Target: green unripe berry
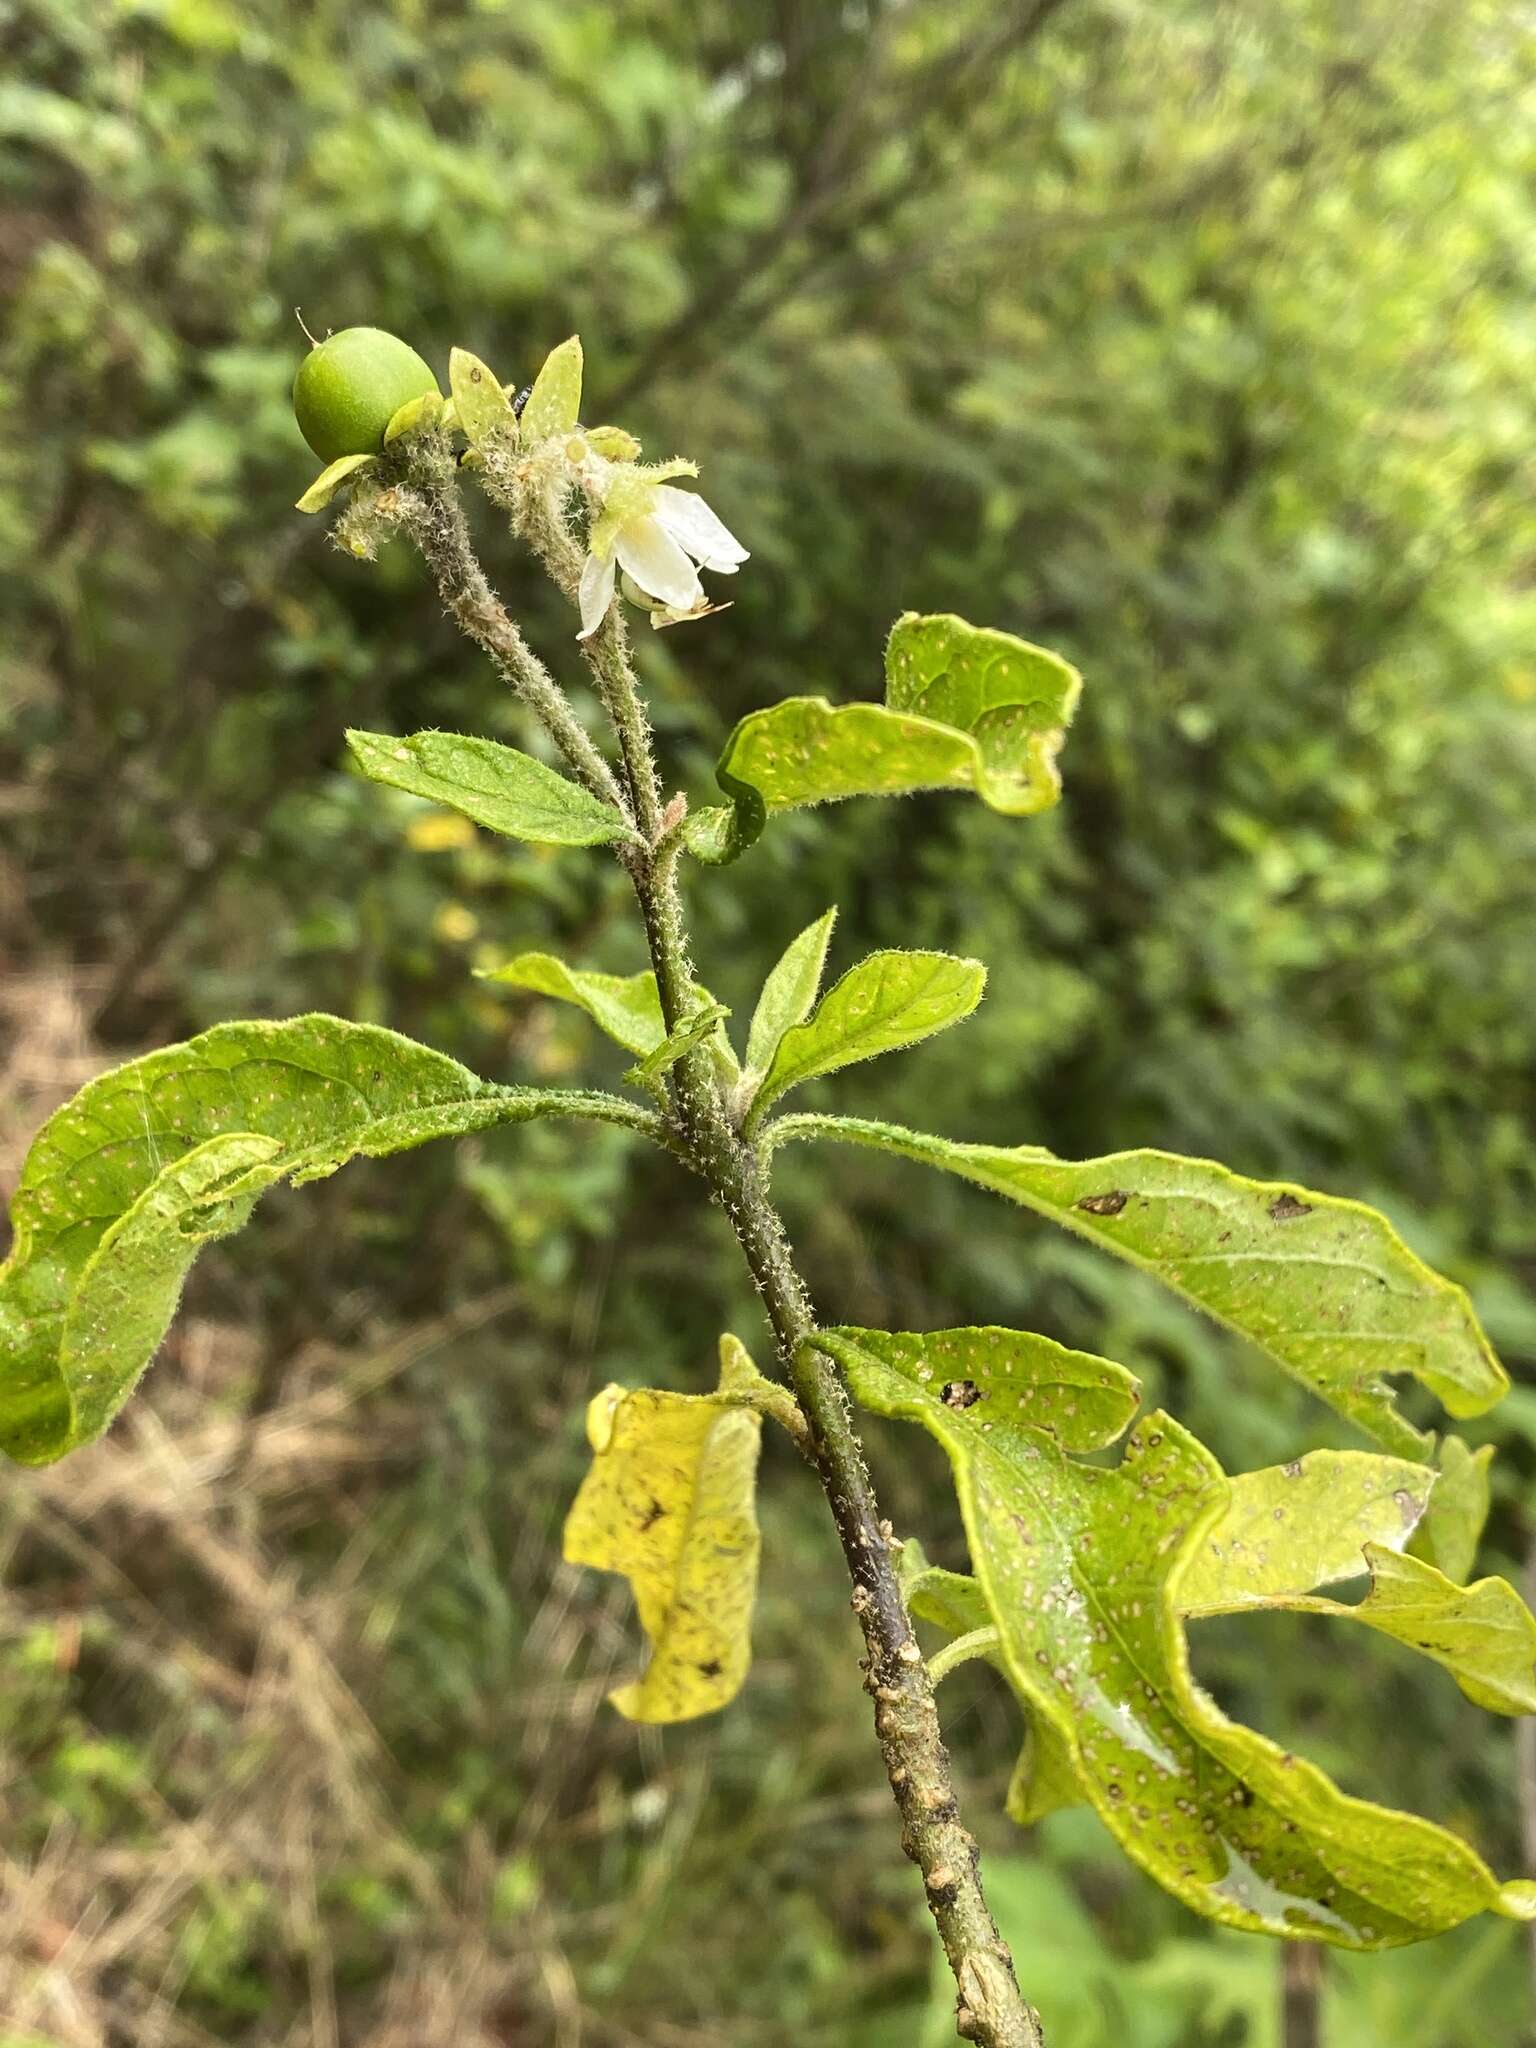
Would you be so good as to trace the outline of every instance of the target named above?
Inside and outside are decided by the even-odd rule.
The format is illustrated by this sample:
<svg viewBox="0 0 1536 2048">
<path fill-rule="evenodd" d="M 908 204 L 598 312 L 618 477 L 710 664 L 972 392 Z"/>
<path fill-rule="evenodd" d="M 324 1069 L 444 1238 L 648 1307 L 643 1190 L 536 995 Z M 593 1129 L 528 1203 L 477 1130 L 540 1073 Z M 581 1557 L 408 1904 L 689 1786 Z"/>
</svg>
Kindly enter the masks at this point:
<svg viewBox="0 0 1536 2048">
<path fill-rule="evenodd" d="M 401 339 L 374 327 L 352 327 L 333 334 L 312 349 L 299 366 L 293 386 L 293 409 L 302 434 L 315 454 L 327 463 L 347 455 L 373 454 L 382 446 L 385 430 L 397 409 L 409 401 L 428 394 L 440 394 L 436 378 L 426 361 Z"/>
</svg>

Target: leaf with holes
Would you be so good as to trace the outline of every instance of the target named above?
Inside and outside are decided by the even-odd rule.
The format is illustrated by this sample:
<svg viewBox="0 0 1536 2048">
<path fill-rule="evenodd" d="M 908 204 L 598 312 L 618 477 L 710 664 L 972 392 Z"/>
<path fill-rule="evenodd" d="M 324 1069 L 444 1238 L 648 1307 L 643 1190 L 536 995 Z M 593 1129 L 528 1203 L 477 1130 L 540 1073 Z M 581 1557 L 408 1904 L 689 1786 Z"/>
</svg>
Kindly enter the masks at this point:
<svg viewBox="0 0 1536 2048">
<path fill-rule="evenodd" d="M 428 730 L 406 739 L 354 729 L 347 731 L 347 743 L 362 773 L 371 780 L 453 809 L 487 829 L 508 837 L 536 843 L 587 846 L 635 838 L 619 810 L 534 758 L 490 740 Z"/>
<path fill-rule="evenodd" d="M 927 789 L 970 790 L 993 810 L 1012 816 L 1030 816 L 1055 804 L 1061 791 L 1056 759 L 1080 695 L 1081 678 L 1062 658 L 1002 632 L 974 627 L 955 616 L 906 614 L 896 622 L 887 645 L 885 702 L 833 705 L 821 697 L 794 697 L 749 715 L 736 726 L 717 765 L 716 777 L 731 805 L 696 810 L 685 824 L 684 839 L 695 856 L 714 865 L 734 860 L 759 837 L 769 816 L 789 809 L 863 795 L 899 796 Z"/>
<path fill-rule="evenodd" d="M 588 1434 L 595 1457 L 565 1524 L 563 1551 L 566 1561 L 620 1573 L 629 1578 L 652 1655 L 643 1677 L 609 1694 L 617 1711 L 637 1722 L 670 1723 L 696 1718 L 725 1706 L 740 1689 L 750 1663 L 750 1634 L 760 1543 L 754 1499 L 762 1420 L 758 1389 L 767 1385 L 736 1338 L 721 1338 L 719 1391 L 705 1396 L 607 1386 L 588 1406 Z"/>
<path fill-rule="evenodd" d="M 974 1566 L 1013 1684 L 1053 1726 L 1097 1812 L 1127 1854 L 1186 1904 L 1210 1918 L 1247 1929 L 1371 1950 L 1423 1939 L 1485 1910 L 1536 1918 L 1536 1884 L 1500 1884 L 1470 1847 L 1434 1824 L 1345 1795 L 1322 1772 L 1263 1736 L 1230 1721 L 1192 1680 L 1177 1596 L 1184 1563 L 1226 1512 L 1231 1490 L 1211 1455 L 1172 1418 L 1154 1413 L 1134 1429 L 1119 1466 L 1091 1466 L 1068 1457 L 1059 1399 L 1040 1400 L 1024 1356 L 973 1369 L 974 1397 L 961 1406 L 943 1400 L 938 1366 L 925 1381 L 912 1357 L 846 1333 L 819 1339 L 844 1366 L 856 1399 L 877 1413 L 921 1424 L 949 1453 Z"/>
<path fill-rule="evenodd" d="M 801 1114 L 771 1127 L 767 1139 L 828 1138 L 866 1146 L 944 1169 L 1025 1206 L 1135 1264 L 1251 1342 L 1388 1451 L 1414 1458 L 1431 1442 L 1398 1411 L 1386 1374 L 1411 1373 L 1458 1418 L 1481 1413 L 1499 1400 L 1509 1385 L 1463 1289 L 1435 1274 L 1406 1247 L 1383 1217 L 1359 1203 L 1244 1178 L 1215 1163 L 1145 1149 L 1082 1162 L 1063 1161 L 1041 1148 L 965 1143 L 862 1119 Z"/>
<path fill-rule="evenodd" d="M 202 1245 L 241 1227 L 261 1193 L 280 1179 L 299 1184 L 328 1175 L 354 1156 L 383 1156 L 433 1139 L 551 1115 L 589 1116 L 647 1130 L 651 1120 L 628 1103 L 600 1094 L 507 1087 L 484 1082 L 454 1061 L 385 1029 L 309 1015 L 286 1022 L 230 1023 L 101 1075 L 47 1121 L 29 1152 L 12 1206 L 14 1245 L 0 1273 L 0 1448 L 22 1463 L 44 1464 L 102 1433 L 125 1400 L 166 1332 L 187 1272 Z"/>
<path fill-rule="evenodd" d="M 787 1090 L 852 1064 L 913 1044 L 968 1017 L 981 999 L 987 974 L 980 962 L 936 952 L 891 950 L 871 954 L 844 975 L 823 998 L 807 1022 L 786 1028 L 751 1105 L 746 1127 L 750 1134 L 769 1106 Z"/>
</svg>

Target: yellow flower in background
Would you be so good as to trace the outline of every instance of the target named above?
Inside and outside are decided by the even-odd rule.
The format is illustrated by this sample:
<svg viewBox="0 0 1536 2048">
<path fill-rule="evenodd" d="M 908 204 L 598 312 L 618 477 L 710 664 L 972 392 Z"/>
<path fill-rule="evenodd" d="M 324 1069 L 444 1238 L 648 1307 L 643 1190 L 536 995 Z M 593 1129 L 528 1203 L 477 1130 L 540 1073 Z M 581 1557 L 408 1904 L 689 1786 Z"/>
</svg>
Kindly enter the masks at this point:
<svg viewBox="0 0 1536 2048">
<path fill-rule="evenodd" d="M 477 837 L 475 825 L 460 813 L 444 810 L 434 810 L 412 816 L 406 827 L 406 841 L 413 850 L 426 853 L 461 850 L 474 845 Z"/>
<path fill-rule="evenodd" d="M 457 945 L 469 944 L 479 933 L 479 920 L 467 906 L 454 902 L 442 905 L 434 916 L 432 929 L 435 937 L 445 943 Z"/>
</svg>

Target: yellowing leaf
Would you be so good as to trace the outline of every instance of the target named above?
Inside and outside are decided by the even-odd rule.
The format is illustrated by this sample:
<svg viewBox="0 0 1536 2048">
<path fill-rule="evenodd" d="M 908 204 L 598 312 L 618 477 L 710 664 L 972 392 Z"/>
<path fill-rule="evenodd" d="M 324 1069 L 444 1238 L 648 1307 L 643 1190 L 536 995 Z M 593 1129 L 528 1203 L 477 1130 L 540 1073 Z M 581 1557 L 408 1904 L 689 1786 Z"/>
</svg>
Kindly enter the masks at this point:
<svg viewBox="0 0 1536 2048">
<path fill-rule="evenodd" d="M 1361 1577 L 1365 1572 L 1364 1545 L 1403 1550 L 1419 1522 L 1436 1479 L 1427 1466 L 1374 1453 L 1321 1450 L 1283 1466 L 1233 1476 L 1226 1509 L 1188 1559 L 1180 1581 L 1180 1607 L 1186 1614 L 1197 1615 L 1266 1604 L 1274 1594 L 1306 1593 L 1315 1587 Z"/>
<path fill-rule="evenodd" d="M 635 1722 L 668 1723 L 695 1718 L 724 1706 L 738 1692 L 750 1663 L 750 1631 L 760 1544 L 754 1500 L 762 1421 L 752 1396 L 761 1377 L 736 1339 L 726 1336 L 720 1343 L 721 1387 L 714 1395 L 686 1395 L 657 1390 L 605 1389 L 588 1408 L 588 1431 L 595 1458 L 565 1522 L 565 1559 L 627 1576 L 653 1653 L 643 1677 L 609 1695 L 617 1710 Z"/>
<path fill-rule="evenodd" d="M 1171 1417 L 1153 1413 L 1136 1427 L 1118 1467 L 1078 1463 L 1042 1419 L 1058 1415 L 1064 1397 L 1051 1395 L 1041 1413 L 1018 1397 L 1030 1389 L 1030 1355 L 1017 1351 L 997 1368 L 976 1364 L 963 1402 L 946 1396 L 936 1368 L 924 1380 L 918 1356 L 870 1347 L 867 1333 L 842 1332 L 817 1339 L 843 1363 L 856 1398 L 879 1413 L 921 1424 L 949 1454 L 974 1566 L 1012 1683 L 1046 1721 L 1100 1817 L 1128 1855 L 1198 1913 L 1246 1929 L 1367 1949 L 1411 1942 L 1456 1925 L 1480 1910 L 1536 1918 L 1536 1885 L 1500 1883 L 1467 1843 L 1430 1822 L 1345 1795 L 1323 1772 L 1269 1739 L 1228 1719 L 1191 1677 L 1178 1596 L 1182 1566 L 1226 1512 L 1231 1488 L 1212 1457 Z"/>
<path fill-rule="evenodd" d="M 1014 1687 L 1025 1723 L 1025 1735 L 1005 1797 L 1005 1811 L 1018 1825 L 1027 1826 L 1064 1807 L 1082 1804 L 1088 1797 L 1073 1768 L 1070 1753 L 1050 1721 L 1040 1715 Z M 973 1578 L 929 1565 L 918 1543 L 909 1539 L 903 1546 L 899 1565 L 904 1591 L 912 1614 L 945 1630 L 954 1639 L 985 1632 L 994 1639 L 982 1654 L 1007 1679 L 1010 1672 L 981 1587 Z"/>
<path fill-rule="evenodd" d="M 439 420 L 444 410 L 444 402 L 439 393 L 429 392 L 404 402 L 391 417 L 383 437 L 386 447 L 423 426 Z"/>
<path fill-rule="evenodd" d="M 572 336 L 549 354 L 537 375 L 521 417 L 521 430 L 524 441 L 535 442 L 556 433 L 568 431 L 577 424 L 580 411 L 583 377 L 583 354 L 579 336 Z"/>
<path fill-rule="evenodd" d="M 324 509 L 342 486 L 362 470 L 377 466 L 375 457 L 368 454 L 354 454 L 338 458 L 321 472 L 296 503 L 296 509 L 307 514 L 314 514 Z"/>
<path fill-rule="evenodd" d="M 1492 1576 L 1465 1588 L 1415 1556 L 1403 1553 L 1437 1476 L 1429 1469 L 1362 1453 L 1318 1452 L 1291 1465 L 1251 1473 L 1231 1480 L 1227 1509 L 1187 1558 L 1176 1592 L 1180 1612 L 1192 1617 L 1258 1609 L 1283 1609 L 1351 1621 L 1402 1641 L 1447 1669 L 1470 1699 L 1490 1711 L 1507 1714 L 1536 1713 L 1536 1620 L 1512 1585 Z M 1313 1592 L 1315 1587 L 1368 1573 L 1372 1584 L 1364 1600 L 1350 1605 Z"/>
<path fill-rule="evenodd" d="M 1408 1249 L 1383 1217 L 1359 1203 L 1242 1177 L 1212 1162 L 1143 1149 L 1082 1162 L 1065 1161 L 1038 1147 L 965 1143 L 862 1119 L 804 1114 L 784 1118 L 767 1133 L 771 1144 L 792 1137 L 825 1137 L 862 1145 L 939 1167 L 1031 1209 L 1136 1265 L 1253 1343 L 1342 1415 L 1395 1454 L 1421 1457 L 1430 1440 L 1399 1412 L 1386 1375 L 1411 1372 L 1458 1418 L 1481 1413 L 1500 1399 L 1509 1384 L 1463 1289 L 1434 1273 Z"/>
</svg>

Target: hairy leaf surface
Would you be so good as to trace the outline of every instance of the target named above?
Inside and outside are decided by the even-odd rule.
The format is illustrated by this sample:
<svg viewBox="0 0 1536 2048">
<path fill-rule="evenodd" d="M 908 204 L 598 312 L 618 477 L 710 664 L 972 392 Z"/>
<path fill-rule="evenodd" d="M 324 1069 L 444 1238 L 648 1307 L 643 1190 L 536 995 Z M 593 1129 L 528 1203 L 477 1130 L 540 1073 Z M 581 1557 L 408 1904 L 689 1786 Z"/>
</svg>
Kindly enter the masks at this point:
<svg viewBox="0 0 1536 2048">
<path fill-rule="evenodd" d="M 323 510 L 345 483 L 363 470 L 377 466 L 377 458 L 365 453 L 343 456 L 330 463 L 315 479 L 296 503 L 296 509 L 307 514 L 315 514 Z"/>
<path fill-rule="evenodd" d="M 720 1032 L 724 1020 L 730 1013 L 724 1005 L 711 999 L 705 1001 L 680 1020 L 671 1032 L 626 1074 L 626 1079 L 645 1086 L 660 1076 L 701 1043 Z"/>
<path fill-rule="evenodd" d="M 765 980 L 749 1028 L 746 1062 L 748 1071 L 760 1077 L 766 1072 L 786 1031 L 804 1022 L 815 1005 L 837 912 L 833 906 L 792 941 Z"/>
<path fill-rule="evenodd" d="M 1063 1161 L 1041 1148 L 964 1143 L 862 1119 L 813 1115 L 786 1117 L 769 1138 L 822 1137 L 863 1145 L 942 1168 L 1032 1209 L 1149 1272 L 1177 1293 L 1251 1341 L 1332 1407 L 1394 1454 L 1421 1456 L 1431 1440 L 1400 1413 L 1385 1375 L 1409 1373 L 1421 1380 L 1455 1417 L 1481 1413 L 1499 1400 L 1509 1385 L 1463 1289 L 1432 1272 L 1405 1245 L 1382 1216 L 1360 1204 L 1281 1184 L 1250 1181 L 1217 1164 L 1146 1149 L 1080 1162 Z"/>
<path fill-rule="evenodd" d="M 627 1719 L 651 1723 L 681 1722 L 717 1710 L 736 1695 L 750 1665 L 750 1631 L 760 1544 L 754 1493 L 762 1427 L 755 1387 L 765 1384 L 736 1338 L 720 1340 L 720 1391 L 709 1396 L 608 1386 L 588 1406 L 588 1432 L 595 1458 L 564 1525 L 564 1557 L 570 1562 L 621 1573 L 629 1579 L 652 1654 L 643 1677 L 612 1692 L 610 1701 Z"/>
<path fill-rule="evenodd" d="M 570 968 L 556 956 L 540 952 L 527 952 L 486 973 L 483 978 L 494 983 L 523 989 L 580 1007 L 611 1038 L 631 1052 L 645 1056 L 660 1046 L 666 1035 L 654 972 L 649 970 L 627 977 Z"/>
<path fill-rule="evenodd" d="M 902 1364 L 846 1334 L 825 1339 L 861 1401 L 881 1414 L 918 1422 L 945 1447 L 953 1468 L 973 1561 L 1014 1685 L 1053 1726 L 1100 1817 L 1132 1858 L 1199 1913 L 1252 1930 L 1370 1949 L 1422 1939 L 1486 1909 L 1524 1918 L 1536 1916 L 1536 1885 L 1500 1885 L 1480 1858 L 1454 1835 L 1423 1820 L 1347 1796 L 1314 1766 L 1226 1717 L 1192 1679 L 1177 1598 L 1182 1563 L 1226 1510 L 1229 1486 L 1210 1455 L 1171 1417 L 1154 1413 L 1138 1425 L 1113 1469 L 1074 1462 L 1055 1433 L 1020 1407 L 1020 1362 L 974 1375 L 976 1398 L 959 1407 Z"/>
<path fill-rule="evenodd" d="M 524 441 L 532 443 L 557 432 L 565 432 L 575 427 L 579 418 L 584 370 L 582 346 L 578 336 L 572 336 L 552 351 L 537 374 L 521 418 L 521 430 Z"/>
<path fill-rule="evenodd" d="M 732 807 L 695 811 L 685 827 L 685 839 L 696 856 L 713 864 L 733 860 L 759 837 L 768 816 L 778 811 L 861 795 L 900 795 L 933 788 L 969 789 L 993 809 L 1012 816 L 1029 816 L 1054 804 L 1061 790 L 1055 761 L 1080 695 L 1081 677 L 1061 658 L 1005 633 L 974 627 L 954 616 L 905 614 L 887 642 L 885 703 L 830 704 L 824 697 L 794 697 L 747 716 L 735 728 L 717 765 L 716 776 Z"/>
<path fill-rule="evenodd" d="M 917 1042 L 967 1017 L 980 1002 L 987 974 L 980 962 L 937 952 L 892 950 L 872 954 L 852 968 L 827 992 L 807 1022 L 786 1028 L 752 1104 L 747 1129 L 753 1128 L 772 1102 L 791 1088 L 847 1066 Z"/>
<path fill-rule="evenodd" d="M 596 845 L 634 837 L 618 809 L 534 758 L 490 740 L 441 732 L 422 732 L 405 739 L 355 729 L 347 732 L 348 745 L 362 772 L 372 780 L 454 809 L 487 829 L 515 839 L 547 844 Z"/>
<path fill-rule="evenodd" d="M 329 1175 L 354 1155 L 381 1156 L 442 1136 L 552 1115 L 588 1115 L 646 1128 L 646 1116 L 614 1097 L 491 1085 L 442 1055 L 382 1028 L 311 1015 L 286 1022 L 228 1024 L 104 1074 L 52 1116 L 32 1144 L 12 1206 L 14 1245 L 0 1275 L 0 1448 L 22 1463 L 47 1463 L 102 1432 L 125 1399 L 166 1332 L 186 1273 L 203 1244 L 241 1227 L 259 1195 L 281 1178 L 300 1183 Z"/>
<path fill-rule="evenodd" d="M 489 438 L 500 434 L 514 443 L 518 437 L 518 423 L 509 400 L 500 382 L 486 364 L 465 349 L 454 347 L 450 353 L 450 385 L 458 422 L 472 445 L 478 449 Z"/>
</svg>

